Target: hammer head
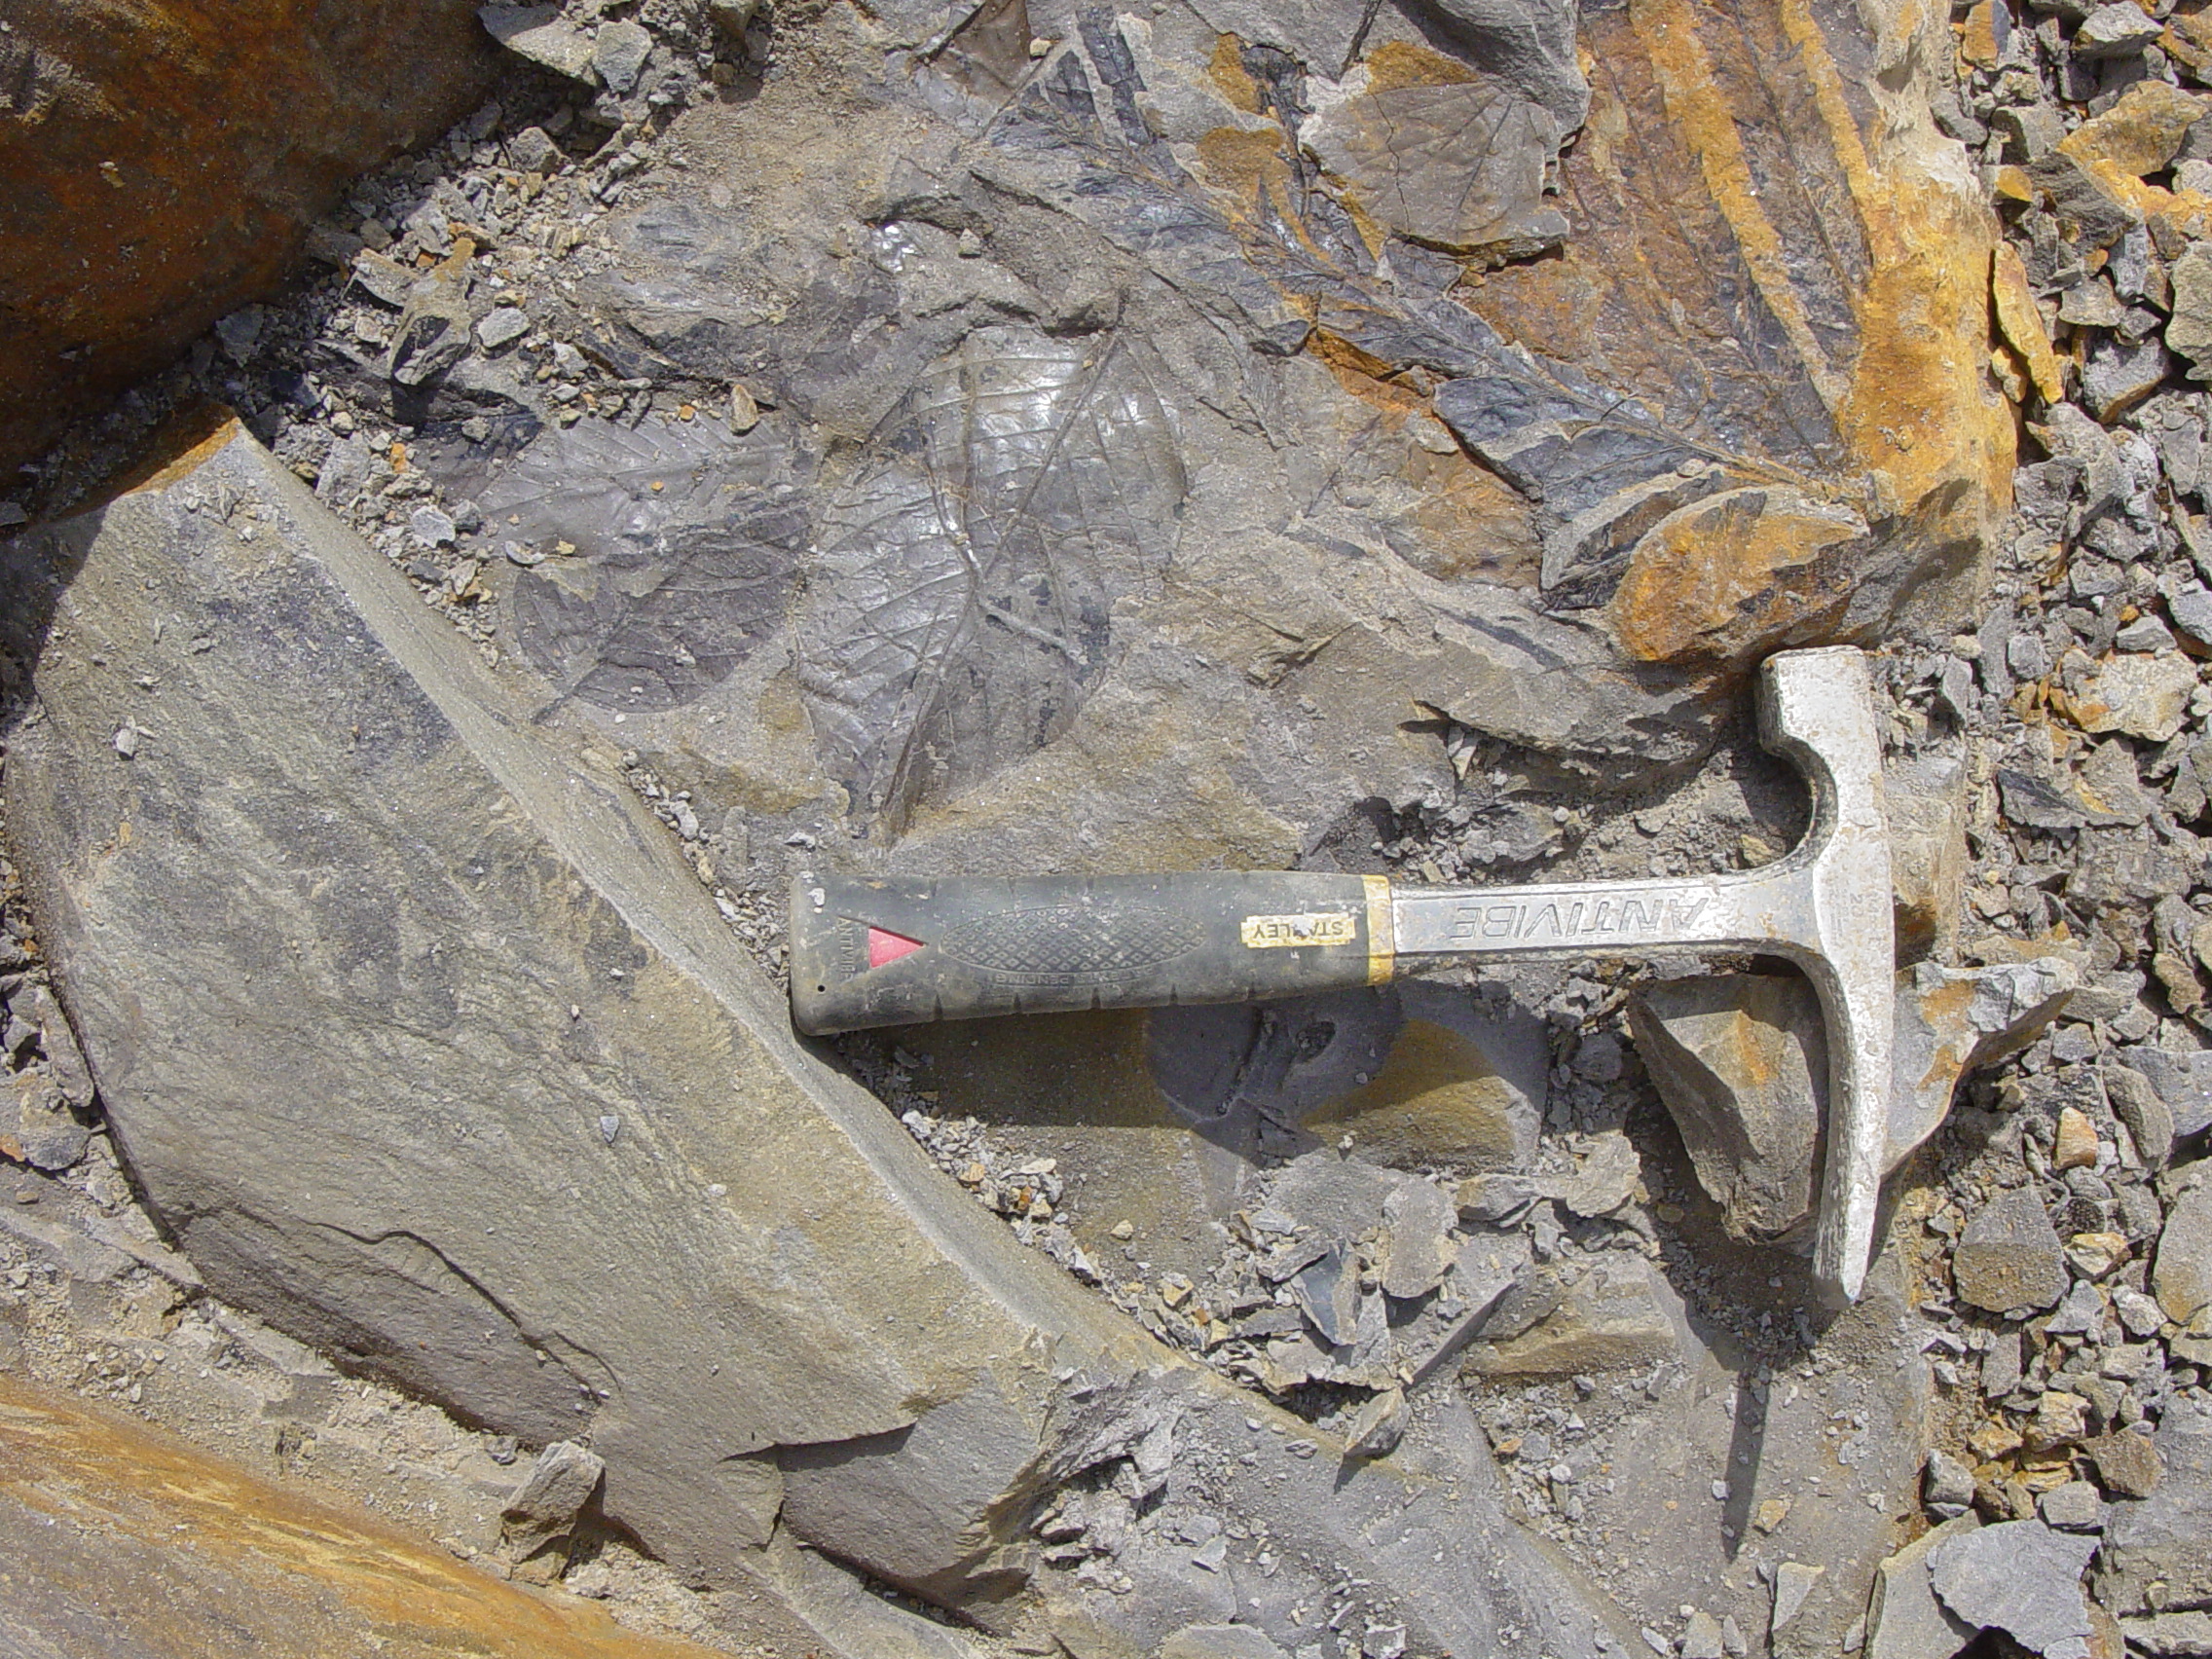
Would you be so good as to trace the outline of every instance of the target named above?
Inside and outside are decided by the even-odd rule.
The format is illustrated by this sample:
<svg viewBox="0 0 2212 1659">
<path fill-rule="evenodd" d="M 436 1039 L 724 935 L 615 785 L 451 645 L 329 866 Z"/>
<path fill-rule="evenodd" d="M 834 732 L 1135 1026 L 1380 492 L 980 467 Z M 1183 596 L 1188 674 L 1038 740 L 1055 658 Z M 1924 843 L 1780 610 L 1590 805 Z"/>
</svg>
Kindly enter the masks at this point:
<svg viewBox="0 0 2212 1659">
<path fill-rule="evenodd" d="M 1824 1009 L 1829 1067 L 1828 1106 L 1814 1260 L 1815 1273 L 1833 1298 L 1857 1299 L 1870 1260 L 1887 1138 L 1895 1005 L 1893 887 L 1881 771 L 1881 749 L 1865 657 L 1854 647 L 1779 652 L 1762 666 L 1758 709 L 1764 743 L 1798 765 L 1809 785 L 1813 813 L 1806 836 L 1789 858 L 1760 874 L 1764 885 L 1787 884 L 1792 912 L 1781 949 L 1808 973 Z"/>
</svg>

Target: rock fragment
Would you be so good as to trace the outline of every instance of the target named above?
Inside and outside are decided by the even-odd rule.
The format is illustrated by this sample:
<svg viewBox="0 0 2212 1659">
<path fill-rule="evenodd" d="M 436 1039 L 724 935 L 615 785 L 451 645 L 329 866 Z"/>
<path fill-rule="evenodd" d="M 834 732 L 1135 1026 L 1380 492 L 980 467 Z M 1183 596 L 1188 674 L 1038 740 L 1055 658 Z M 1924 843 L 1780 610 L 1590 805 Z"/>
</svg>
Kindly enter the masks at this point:
<svg viewBox="0 0 2212 1659">
<path fill-rule="evenodd" d="M 652 48 L 652 37 L 643 25 L 631 20 L 602 22 L 592 42 L 589 58 L 592 68 L 609 91 L 618 96 L 627 96 L 635 88 Z"/>
<path fill-rule="evenodd" d="M 2121 1051 L 2119 1059 L 2143 1077 L 2171 1114 L 2174 1137 L 2183 1138 L 2196 1136 L 2212 1125 L 2212 1049 L 2175 1052 L 2154 1048 L 2134 1048 Z"/>
<path fill-rule="evenodd" d="M 1826 1049 L 1818 1000 L 1800 976 L 1730 976 L 1688 977 L 1644 986 L 1630 1001 L 1631 1025 L 1641 1054 L 1683 1138 L 1702 1186 L 1722 1206 L 1724 1223 L 1737 1237 L 1774 1237 L 1809 1215 L 1822 1092 L 1814 1079 L 1825 1078 Z"/>
<path fill-rule="evenodd" d="M 2021 257 L 2009 242 L 2000 241 L 1993 251 L 1992 286 L 1995 314 L 2005 340 L 2017 351 L 2039 395 L 2048 402 L 2057 402 L 2065 391 L 2064 370 L 2040 313 Z"/>
<path fill-rule="evenodd" d="M 1410 1413 L 1404 1391 L 1394 1387 L 1380 1391 L 1359 1409 L 1346 1432 L 1346 1456 L 1358 1458 L 1371 1458 L 1385 1456 L 1397 1447 L 1404 1434 Z"/>
<path fill-rule="evenodd" d="M 2082 373 L 2082 396 L 2100 423 L 2113 423 L 2143 402 L 2168 378 L 2174 364 L 2163 343 L 2154 336 L 2132 341 L 2119 334 L 2105 334 L 2092 338 Z M 2114 729 L 2106 725 L 2089 729 Z M 2119 729 L 2133 730 L 2123 724 Z"/>
<path fill-rule="evenodd" d="M 1924 1473 L 1923 1499 L 1930 1512 L 1945 1519 L 1956 1518 L 1965 1512 L 1973 1499 L 1975 1485 L 1972 1469 L 1942 1451 L 1936 1450 L 1930 1453 Z"/>
<path fill-rule="evenodd" d="M 1492 1378 L 1567 1377 L 1653 1364 L 1677 1350 L 1676 1325 L 1663 1302 L 1656 1275 L 1642 1256 L 1609 1252 L 1570 1284 L 1539 1280 L 1506 1296 L 1493 1316 L 1493 1325 L 1470 1347 L 1470 1367 Z"/>
<path fill-rule="evenodd" d="M 2098 1546 L 2097 1538 L 2059 1532 L 2038 1521 L 2017 1521 L 1982 1528 L 1946 1538 L 1929 1553 L 1929 1567 L 1936 1594 L 1949 1611 L 1975 1629 L 2000 1628 L 2045 1659 L 2088 1659 L 2089 1618 L 2080 1578 Z"/>
<path fill-rule="evenodd" d="M 2096 7 L 2074 32 L 2073 51 L 2086 58 L 2118 57 L 2136 51 L 2157 39 L 2162 29 L 2130 0 L 2114 0 Z"/>
<path fill-rule="evenodd" d="M 558 3 L 530 6 L 485 6 L 477 14 L 486 31 L 505 49 L 535 63 L 588 86 L 592 84 L 593 40 L 588 34 L 564 20 Z"/>
<path fill-rule="evenodd" d="M 1471 1177 L 1461 1182 L 1457 1190 L 1456 1204 L 1461 1220 L 1480 1226 L 1506 1225 L 1518 1218 L 1537 1198 L 1535 1183 L 1530 1176 L 1507 1172 L 1492 1172 Z"/>
<path fill-rule="evenodd" d="M 2068 1482 L 2043 1494 L 2039 1502 L 2040 1515 L 2046 1525 L 2062 1530 L 2077 1531 L 2096 1531 L 2102 1528 L 2103 1506 L 2097 1488 L 2087 1481 L 2077 1480 Z"/>
<path fill-rule="evenodd" d="M 2193 242 L 2169 268 L 2172 306 L 2164 339 L 2171 350 L 2189 361 L 2191 378 L 2199 381 L 2212 379 L 2212 242 Z"/>
<path fill-rule="evenodd" d="M 2076 700 L 2076 711 L 2083 729 L 2095 733 L 2118 731 L 2155 743 L 2167 742 L 2180 731 L 2198 677 L 2190 659 L 2176 651 L 2159 655 L 2120 654 L 2102 666 Z"/>
<path fill-rule="evenodd" d="M 476 324 L 477 343 L 487 351 L 493 351 L 515 341 L 528 332 L 531 325 L 528 315 L 519 306 L 501 306 L 495 308 Z"/>
<path fill-rule="evenodd" d="M 607 1470 L 604 1460 L 586 1448 L 563 1440 L 546 1446 L 536 1458 L 528 1477 L 509 1501 L 502 1514 L 505 1540 L 519 1556 L 528 1557 L 570 1533 L 587 1503 L 593 1498 Z"/>
<path fill-rule="evenodd" d="M 1953 1254 L 1952 1272 L 1959 1295 L 1973 1306 L 1994 1312 L 2049 1308 L 2063 1296 L 2071 1282 L 2060 1241 L 2039 1198 L 2024 1188 L 2000 1194 L 1981 1208 L 1966 1226 Z"/>
<path fill-rule="evenodd" d="M 1948 1659 L 1976 1635 L 1977 1629 L 1945 1607 L 1936 1595 L 1929 1568 L 1929 1556 L 1948 1540 L 1975 1530 L 1981 1523 L 1971 1511 L 1943 1522 L 1878 1565 L 1867 1610 L 1865 1659 Z"/>
<path fill-rule="evenodd" d="M 1699 1608 L 1694 1610 L 1686 1621 L 1678 1651 L 1678 1659 L 1722 1659 L 1726 1649 L 1724 1634 L 1719 1623 L 1706 1610 Z"/>
<path fill-rule="evenodd" d="M 2126 1126 L 2137 1151 L 2147 1166 L 2154 1170 L 2163 1167 L 2171 1156 L 2175 1132 L 2174 1114 L 2141 1071 L 2124 1062 L 2124 1056 L 2103 1070 L 2107 1095 L 2117 1117 Z"/>
<path fill-rule="evenodd" d="M 1769 1626 L 1770 1640 L 1779 1638 L 1797 1618 L 1814 1587 L 1826 1570 L 1825 1566 L 1787 1561 L 1776 1566 L 1773 1583 L 1773 1601 Z"/>
<path fill-rule="evenodd" d="M 387 373 L 400 386 L 418 388 L 445 373 L 469 352 L 474 317 L 468 304 L 467 263 L 473 256 L 473 245 L 464 239 L 457 244 L 455 253 L 416 283 L 395 327 L 387 360 Z"/>
<path fill-rule="evenodd" d="M 1333 1346 L 1344 1346 L 1357 1337 L 1360 1301 L 1358 1259 L 1352 1252 L 1339 1245 L 1290 1278 L 1289 1287 L 1296 1304 L 1321 1339 Z"/>
<path fill-rule="evenodd" d="M 1454 1258 L 1445 1235 L 1455 1216 L 1454 1200 L 1432 1182 L 1412 1179 L 1394 1188 L 1383 1201 L 1380 1260 L 1382 1289 L 1391 1297 L 1409 1300 L 1432 1291 L 1443 1279 Z"/>
<path fill-rule="evenodd" d="M 2140 81 L 2127 88 L 2109 109 L 2086 120 L 2059 143 L 2059 150 L 2085 165 L 2101 167 L 2125 178 L 2140 179 L 2163 170 L 2172 163 L 2191 128 L 2212 107 L 2212 100 L 2162 81 Z M 2129 5 L 2117 4 L 2103 8 L 2124 23 Z"/>
<path fill-rule="evenodd" d="M 2158 1488 L 2161 1469 L 2157 1448 L 2152 1435 L 2129 1429 L 2120 1429 L 2083 1443 L 2082 1452 L 2091 1461 L 2104 1488 L 2118 1497 L 2138 1499 L 2150 1497 Z"/>
<path fill-rule="evenodd" d="M 2212 1160 L 2188 1166 L 2179 1173 L 2179 1196 L 2170 1208 L 2159 1239 L 2151 1287 L 2166 1316 L 2178 1324 L 2189 1325 L 2212 1303 Z"/>
<path fill-rule="evenodd" d="M 2069 1106 L 2062 1109 L 2055 1128 L 2052 1166 L 2061 1171 L 2072 1168 L 2094 1168 L 2098 1161 L 2099 1143 L 2094 1124 L 2088 1117 L 2077 1108 Z"/>
<path fill-rule="evenodd" d="M 1573 1171 L 1562 1175 L 1537 1177 L 1534 1184 L 1539 1197 L 1551 1198 L 1578 1217 L 1595 1218 L 1615 1213 L 1632 1198 L 1641 1179 L 1641 1160 L 1633 1142 L 1620 1130 L 1605 1130 L 1590 1137 L 1580 1149 Z"/>
<path fill-rule="evenodd" d="M 2119 1623 L 2129 1651 L 2151 1655 L 2156 1659 L 2201 1659 L 2212 1654 L 2212 1612 L 2194 1610 L 2121 1619 Z"/>
</svg>

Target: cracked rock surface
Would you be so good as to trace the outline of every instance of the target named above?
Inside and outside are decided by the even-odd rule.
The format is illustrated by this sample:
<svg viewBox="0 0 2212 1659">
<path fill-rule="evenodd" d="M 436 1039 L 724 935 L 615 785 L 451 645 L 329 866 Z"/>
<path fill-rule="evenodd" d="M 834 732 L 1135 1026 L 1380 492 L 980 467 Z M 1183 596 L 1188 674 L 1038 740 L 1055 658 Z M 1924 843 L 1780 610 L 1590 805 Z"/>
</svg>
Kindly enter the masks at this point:
<svg viewBox="0 0 2212 1659">
<path fill-rule="evenodd" d="M 498 84 L 429 151 L 365 176 L 313 231 L 298 287 L 238 312 L 0 492 L 11 579 L 8 909 L 0 1362 L 374 1504 L 499 1576 L 601 1599 L 631 1626 L 752 1654 L 973 1655 L 1948 1654 L 1971 1642 L 2183 1655 L 2204 1645 L 2212 1001 L 2205 394 L 2212 327 L 2212 32 L 2190 8 L 1498 6 L 1463 0 L 806 6 L 644 2 L 485 8 Z M 778 1000 L 781 890 L 792 873 L 1299 866 L 1433 882 L 1672 875 L 1771 863 L 1804 830 L 1800 787 L 1752 742 L 1740 686 L 1768 650 L 1845 639 L 1871 646 L 1898 874 L 1900 1009 L 1886 1243 L 1858 1309 L 1823 1311 L 1802 1262 L 1825 1073 L 1801 988 L 1764 960 L 1446 973 L 1263 1009 L 1172 1009 L 792 1041 Z M 199 424 L 143 440 L 206 398 L 243 425 Z"/>
</svg>

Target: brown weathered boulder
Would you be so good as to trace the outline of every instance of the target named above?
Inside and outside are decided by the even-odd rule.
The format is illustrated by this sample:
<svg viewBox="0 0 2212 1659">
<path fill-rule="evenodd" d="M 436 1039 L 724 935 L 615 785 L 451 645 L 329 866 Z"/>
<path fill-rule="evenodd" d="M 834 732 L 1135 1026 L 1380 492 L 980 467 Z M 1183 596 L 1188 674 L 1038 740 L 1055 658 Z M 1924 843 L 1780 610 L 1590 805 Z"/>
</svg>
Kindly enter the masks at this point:
<svg viewBox="0 0 2212 1659">
<path fill-rule="evenodd" d="M 357 175 L 431 136 L 467 110 L 489 80 L 493 50 L 468 0 L 403 0 L 374 7 L 301 8 L 284 0 L 158 0 L 129 8 L 80 0 L 0 6 L 9 26 L 0 43 L 0 473 L 10 472 L 68 420 L 166 360 L 221 315 L 275 289 L 294 265 L 307 228 Z"/>
<path fill-rule="evenodd" d="M 433 1659 L 462 1651 L 492 1659 L 707 1659 L 710 1649 L 624 1630 L 600 1608 L 572 1598 L 556 1604 L 496 1579 L 369 1514 L 305 1496 L 158 1431 L 0 1373 L 0 1553 L 7 1562 L 0 1600 L 0 1650 L 27 1655 L 96 1652 L 106 1659 L 154 1659 L 190 1652 L 251 1652 L 272 1659 L 320 1659 L 337 1652 L 378 1652 L 398 1659 Z"/>
</svg>

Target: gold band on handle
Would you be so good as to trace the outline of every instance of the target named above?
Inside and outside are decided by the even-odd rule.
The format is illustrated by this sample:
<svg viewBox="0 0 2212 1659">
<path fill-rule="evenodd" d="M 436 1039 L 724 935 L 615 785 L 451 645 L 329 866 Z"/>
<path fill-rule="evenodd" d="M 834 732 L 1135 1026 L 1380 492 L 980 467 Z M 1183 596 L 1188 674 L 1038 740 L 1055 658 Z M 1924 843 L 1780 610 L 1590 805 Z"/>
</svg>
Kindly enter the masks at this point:
<svg viewBox="0 0 2212 1659">
<path fill-rule="evenodd" d="M 1368 982 L 1373 986 L 1387 983 L 1393 977 L 1396 951 L 1394 918 L 1390 882 L 1383 876 L 1368 875 L 1363 877 L 1366 899 L 1369 951 Z"/>
</svg>

